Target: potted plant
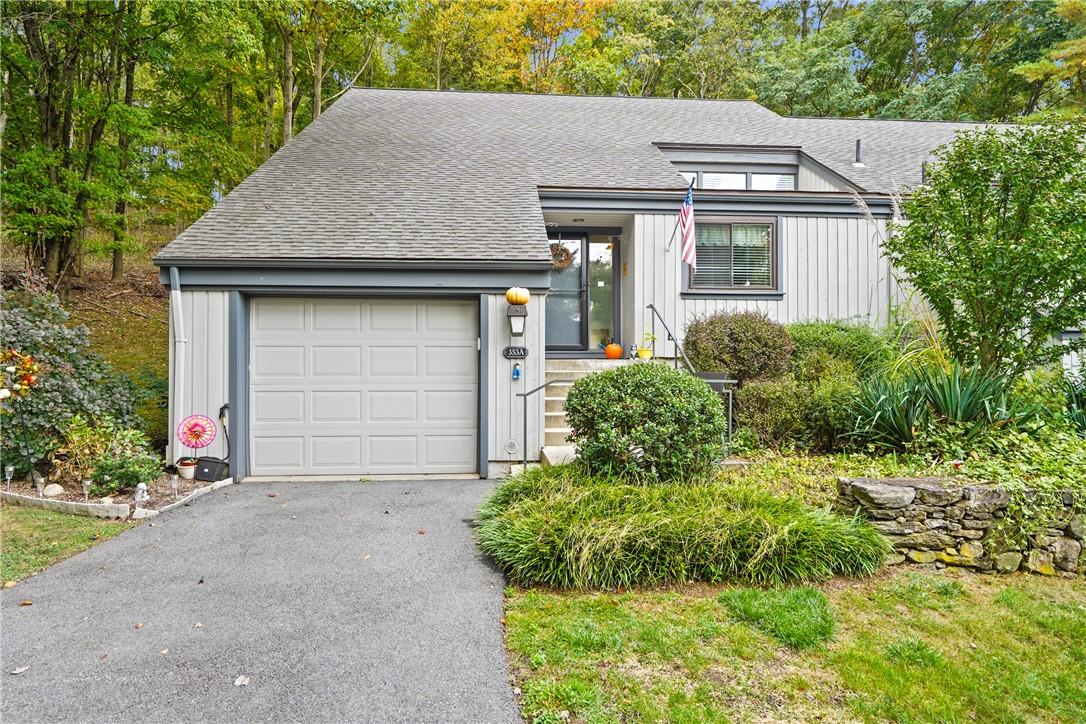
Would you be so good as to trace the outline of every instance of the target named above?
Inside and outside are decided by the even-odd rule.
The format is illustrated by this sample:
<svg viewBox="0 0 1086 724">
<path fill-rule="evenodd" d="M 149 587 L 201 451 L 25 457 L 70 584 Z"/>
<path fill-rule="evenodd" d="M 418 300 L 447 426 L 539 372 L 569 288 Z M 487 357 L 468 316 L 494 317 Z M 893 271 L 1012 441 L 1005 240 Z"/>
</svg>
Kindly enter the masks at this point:
<svg viewBox="0 0 1086 724">
<path fill-rule="evenodd" d="M 187 456 L 177 459 L 176 467 L 180 478 L 188 480 L 193 479 L 197 462 L 196 457 Z"/>
<path fill-rule="evenodd" d="M 637 355 L 639 359 L 648 360 L 653 358 L 653 350 L 652 346 L 658 337 L 650 332 L 646 332 L 644 336 L 643 343 L 637 350 Z"/>
</svg>

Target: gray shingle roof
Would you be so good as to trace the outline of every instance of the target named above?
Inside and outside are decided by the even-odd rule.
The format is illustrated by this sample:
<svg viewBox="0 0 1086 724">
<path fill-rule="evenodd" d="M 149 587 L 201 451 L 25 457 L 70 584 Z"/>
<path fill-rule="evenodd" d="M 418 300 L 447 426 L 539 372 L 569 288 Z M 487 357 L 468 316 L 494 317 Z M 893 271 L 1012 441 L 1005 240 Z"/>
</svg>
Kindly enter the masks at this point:
<svg viewBox="0 0 1086 724">
<path fill-rule="evenodd" d="M 801 146 L 807 154 L 870 192 L 889 192 L 919 181 L 920 166 L 933 147 L 947 141 L 968 124 L 847 119 L 784 118 L 751 101 L 734 101 L 353 89 L 158 254 L 156 261 L 288 259 L 543 262 L 549 260 L 538 186 L 652 189 L 681 188 L 685 183 L 654 143 Z M 863 138 L 865 169 L 852 167 L 855 139 Z"/>
</svg>

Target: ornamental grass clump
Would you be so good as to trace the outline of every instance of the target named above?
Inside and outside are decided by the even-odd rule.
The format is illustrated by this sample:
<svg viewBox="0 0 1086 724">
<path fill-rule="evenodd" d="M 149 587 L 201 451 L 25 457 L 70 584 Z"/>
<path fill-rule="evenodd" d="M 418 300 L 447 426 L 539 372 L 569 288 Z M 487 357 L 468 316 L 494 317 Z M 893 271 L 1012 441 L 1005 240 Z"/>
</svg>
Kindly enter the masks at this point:
<svg viewBox="0 0 1086 724">
<path fill-rule="evenodd" d="M 591 476 L 580 464 L 528 471 L 501 485 L 484 504 L 478 516 L 480 545 L 516 584 L 571 588 L 610 588 L 726 581 L 771 585 L 824 580 L 835 575 L 865 576 L 877 570 L 889 552 L 888 542 L 863 521 L 808 507 L 796 499 L 774 495 L 756 487 L 708 481 L 696 485 L 645 486 Z"/>
</svg>

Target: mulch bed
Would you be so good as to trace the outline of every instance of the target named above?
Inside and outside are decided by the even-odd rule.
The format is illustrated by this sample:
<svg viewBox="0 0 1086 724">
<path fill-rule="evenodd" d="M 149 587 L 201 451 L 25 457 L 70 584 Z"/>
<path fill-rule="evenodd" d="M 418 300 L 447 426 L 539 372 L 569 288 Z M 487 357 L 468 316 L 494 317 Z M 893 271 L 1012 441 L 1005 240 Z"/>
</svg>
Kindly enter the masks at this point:
<svg viewBox="0 0 1086 724">
<path fill-rule="evenodd" d="M 158 510 L 182 499 L 190 493 L 211 483 L 206 481 L 178 479 L 178 493 L 176 499 L 173 495 L 169 475 L 164 475 L 147 485 L 151 498 L 139 507 L 146 509 Z M 64 494 L 43 497 L 47 500 L 59 500 L 85 503 L 81 485 L 77 483 L 60 483 L 65 489 Z M 127 490 L 110 496 L 100 497 L 92 494 L 86 502 L 101 503 L 105 502 L 135 504 L 135 490 Z M 9 490 L 6 486 L 6 482 L 0 482 L 6 492 L 10 492 L 31 497 L 37 497 L 37 488 L 26 480 L 13 480 Z M 56 481 L 47 481 L 46 486 Z"/>
</svg>

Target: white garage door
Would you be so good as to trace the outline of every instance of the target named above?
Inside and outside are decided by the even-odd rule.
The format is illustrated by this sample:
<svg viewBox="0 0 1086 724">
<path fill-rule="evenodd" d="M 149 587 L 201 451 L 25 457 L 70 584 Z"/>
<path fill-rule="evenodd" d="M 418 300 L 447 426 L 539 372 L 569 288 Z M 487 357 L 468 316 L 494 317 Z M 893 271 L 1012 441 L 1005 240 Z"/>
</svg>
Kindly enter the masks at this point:
<svg viewBox="0 0 1086 724">
<path fill-rule="evenodd" d="M 253 475 L 338 475 L 432 473 L 469 473 L 477 470 L 478 314 L 476 302 L 453 300 L 423 300 L 296 299 L 253 299 L 250 326 L 251 471 Z"/>
</svg>

